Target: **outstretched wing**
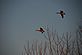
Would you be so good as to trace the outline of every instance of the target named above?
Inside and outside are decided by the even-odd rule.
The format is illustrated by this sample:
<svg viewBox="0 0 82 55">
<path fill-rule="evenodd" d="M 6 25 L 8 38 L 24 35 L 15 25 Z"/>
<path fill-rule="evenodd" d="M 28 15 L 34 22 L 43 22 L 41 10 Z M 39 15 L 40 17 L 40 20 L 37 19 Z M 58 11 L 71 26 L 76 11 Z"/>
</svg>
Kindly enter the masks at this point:
<svg viewBox="0 0 82 55">
<path fill-rule="evenodd" d="M 67 15 L 65 13 L 62 14 Z"/>
<path fill-rule="evenodd" d="M 58 12 L 56 12 L 56 14 L 61 14 Z"/>
<path fill-rule="evenodd" d="M 40 33 L 40 30 L 36 30 L 34 31 L 39 31 Z"/>
</svg>

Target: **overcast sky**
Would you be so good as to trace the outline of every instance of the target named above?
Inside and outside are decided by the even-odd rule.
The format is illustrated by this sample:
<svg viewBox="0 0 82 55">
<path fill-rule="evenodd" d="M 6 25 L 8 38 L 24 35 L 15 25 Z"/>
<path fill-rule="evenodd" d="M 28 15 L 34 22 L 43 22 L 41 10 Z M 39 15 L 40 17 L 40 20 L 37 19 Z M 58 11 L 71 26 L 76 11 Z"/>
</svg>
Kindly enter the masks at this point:
<svg viewBox="0 0 82 55">
<path fill-rule="evenodd" d="M 78 27 L 79 24 L 80 26 L 82 22 L 79 21 L 82 20 L 82 1 L 80 0 L 4 0 L 2 1 L 0 0 L 0 55 L 16 55 L 21 54 L 24 48 L 23 49 L 25 42 L 26 44 L 27 40 L 31 40 L 30 41 L 37 39 L 39 40 L 40 39 L 44 39 L 43 35 L 41 33 L 34 31 L 37 29 L 42 26 L 47 26 L 47 24 L 50 28 L 50 30 L 53 24 L 53 28 L 60 33 L 67 32 L 75 32 Z M 64 18 L 62 20 L 61 16 L 57 15 L 56 12 L 60 11 L 58 10 L 63 10 L 66 14 Z"/>
</svg>

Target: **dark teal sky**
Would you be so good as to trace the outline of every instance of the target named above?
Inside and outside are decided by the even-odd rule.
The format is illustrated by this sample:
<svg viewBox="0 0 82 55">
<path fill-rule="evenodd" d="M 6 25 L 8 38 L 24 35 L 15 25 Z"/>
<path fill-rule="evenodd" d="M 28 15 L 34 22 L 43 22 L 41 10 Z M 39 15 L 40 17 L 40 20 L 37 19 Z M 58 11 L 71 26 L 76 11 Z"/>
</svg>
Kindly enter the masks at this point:
<svg viewBox="0 0 82 55">
<path fill-rule="evenodd" d="M 0 55 L 17 55 L 22 53 L 24 44 L 26 44 L 27 40 L 33 41 L 31 40 L 36 39 L 40 40 L 45 38 L 43 36 L 43 35 L 35 31 L 38 28 L 42 26 L 47 26 L 47 25 L 51 28 L 53 24 L 54 31 L 56 29 L 60 34 L 64 32 L 70 32 L 74 33 L 78 27 L 79 24 L 80 26 L 82 22 L 79 22 L 82 17 L 81 18 L 82 14 L 82 1 L 80 0 L 61 0 L 63 1 L 59 0 L 4 0 L 2 1 L 0 0 L 0 31 L 1 29 L 0 33 L 1 31 L 0 38 Z M 64 11 L 66 14 L 64 18 L 65 19 L 61 19 L 61 17 L 55 13 L 60 10 L 64 10 Z"/>
</svg>

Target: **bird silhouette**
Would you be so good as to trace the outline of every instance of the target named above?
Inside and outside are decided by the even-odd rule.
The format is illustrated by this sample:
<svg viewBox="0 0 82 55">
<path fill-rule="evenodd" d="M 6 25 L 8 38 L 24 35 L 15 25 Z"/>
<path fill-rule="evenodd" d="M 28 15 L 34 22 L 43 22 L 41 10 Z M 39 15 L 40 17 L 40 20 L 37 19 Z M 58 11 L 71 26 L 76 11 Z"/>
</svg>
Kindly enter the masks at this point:
<svg viewBox="0 0 82 55">
<path fill-rule="evenodd" d="M 56 13 L 59 14 L 60 14 L 63 20 L 65 14 L 64 11 L 60 10 L 61 11 Z"/>
<path fill-rule="evenodd" d="M 41 28 L 35 31 L 38 31 L 42 33 L 45 32 L 43 29 L 44 28 L 39 27 Z"/>
</svg>

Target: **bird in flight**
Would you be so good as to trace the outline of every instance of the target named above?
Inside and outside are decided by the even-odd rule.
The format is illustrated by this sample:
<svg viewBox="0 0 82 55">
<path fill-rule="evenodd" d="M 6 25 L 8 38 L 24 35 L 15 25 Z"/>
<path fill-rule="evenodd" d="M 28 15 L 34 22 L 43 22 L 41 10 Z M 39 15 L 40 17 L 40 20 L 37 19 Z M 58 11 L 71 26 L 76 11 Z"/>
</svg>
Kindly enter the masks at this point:
<svg viewBox="0 0 82 55">
<path fill-rule="evenodd" d="M 65 14 L 64 11 L 60 10 L 61 11 L 56 13 L 59 14 L 62 16 L 62 20 L 63 19 Z"/>
<path fill-rule="evenodd" d="M 45 32 L 41 26 L 40 29 L 35 30 L 38 31 L 42 33 Z"/>
</svg>

